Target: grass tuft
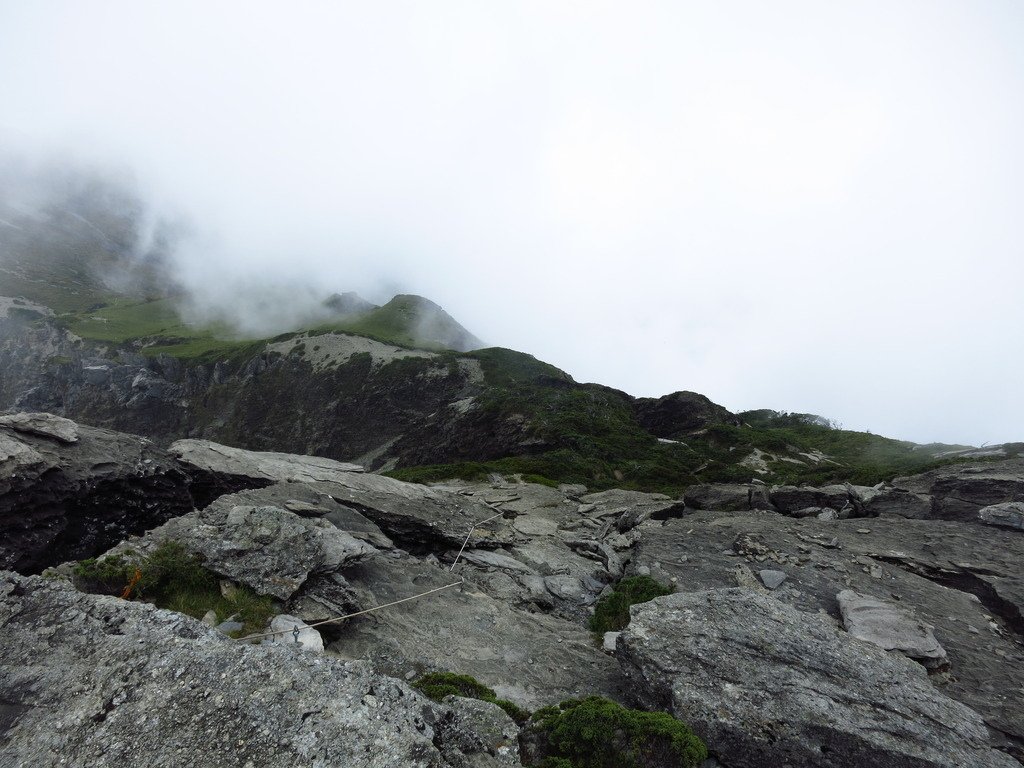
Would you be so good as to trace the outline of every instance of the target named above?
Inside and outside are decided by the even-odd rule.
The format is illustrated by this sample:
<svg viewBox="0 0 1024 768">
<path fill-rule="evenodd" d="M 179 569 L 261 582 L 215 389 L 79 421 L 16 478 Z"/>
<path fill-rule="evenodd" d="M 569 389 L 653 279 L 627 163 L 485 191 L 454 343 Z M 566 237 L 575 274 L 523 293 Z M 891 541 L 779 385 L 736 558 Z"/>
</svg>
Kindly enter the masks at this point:
<svg viewBox="0 0 1024 768">
<path fill-rule="evenodd" d="M 484 685 L 469 675 L 443 672 L 426 674 L 414 683 L 413 687 L 419 690 L 430 699 L 440 702 L 449 695 L 480 700 L 495 704 L 505 711 L 516 723 L 523 724 L 529 719 L 530 713 L 512 702 L 498 698 L 494 690 Z"/>
<path fill-rule="evenodd" d="M 199 559 L 189 553 L 177 542 L 162 542 L 149 556 L 135 553 L 82 560 L 75 566 L 75 576 L 78 587 L 90 593 L 115 595 L 127 599 L 139 600 L 200 619 L 212 609 L 220 622 L 233 617 L 244 626 L 234 636 L 260 632 L 277 609 L 272 598 L 259 595 L 247 587 L 237 587 L 228 597 L 221 593 L 219 577 L 202 567 Z"/>
<path fill-rule="evenodd" d="M 688 726 L 664 712 L 651 712 L 629 709 L 602 697 L 593 696 L 579 700 L 568 700 L 555 707 L 546 707 L 534 713 L 527 731 L 531 741 L 536 740 L 544 757 L 537 768 L 642 768 L 646 766 L 676 765 L 682 768 L 695 768 L 708 757 L 707 748 Z"/>
</svg>

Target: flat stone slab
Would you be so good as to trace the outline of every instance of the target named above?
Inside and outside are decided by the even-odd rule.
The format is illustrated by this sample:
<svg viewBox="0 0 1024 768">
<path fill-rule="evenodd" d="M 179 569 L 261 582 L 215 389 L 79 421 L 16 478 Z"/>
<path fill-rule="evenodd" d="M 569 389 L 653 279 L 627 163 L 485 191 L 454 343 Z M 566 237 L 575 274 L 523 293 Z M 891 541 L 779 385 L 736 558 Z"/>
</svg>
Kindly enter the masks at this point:
<svg viewBox="0 0 1024 768">
<path fill-rule="evenodd" d="M 843 590 L 837 596 L 844 626 L 851 635 L 874 644 L 886 650 L 895 650 L 931 668 L 940 667 L 947 664 L 947 654 L 933 634 L 933 627 L 922 621 L 910 611 L 893 603 L 849 590 Z"/>
<path fill-rule="evenodd" d="M 0 427 L 6 427 L 16 431 L 51 438 L 66 444 L 72 444 L 78 442 L 79 436 L 78 426 L 74 421 L 47 413 L 19 413 L 0 416 Z"/>
<path fill-rule="evenodd" d="M 251 478 L 276 482 L 308 482 L 337 480 L 341 476 L 365 471 L 361 465 L 341 462 L 321 457 L 273 452 L 250 451 L 223 445 L 205 440 L 186 439 L 173 442 L 168 451 L 185 465 L 206 472 Z"/>
</svg>

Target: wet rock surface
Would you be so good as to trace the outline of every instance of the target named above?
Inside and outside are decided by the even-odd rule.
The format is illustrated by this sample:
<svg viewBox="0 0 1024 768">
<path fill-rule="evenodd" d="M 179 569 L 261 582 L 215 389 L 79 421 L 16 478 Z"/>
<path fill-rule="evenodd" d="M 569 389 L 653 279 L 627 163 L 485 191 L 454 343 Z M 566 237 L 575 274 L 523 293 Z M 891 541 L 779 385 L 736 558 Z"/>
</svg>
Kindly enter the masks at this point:
<svg viewBox="0 0 1024 768">
<path fill-rule="evenodd" d="M 673 594 L 634 608 L 631 623 L 618 639 L 617 654 L 639 700 L 650 707 L 667 707 L 705 739 L 720 760 L 734 768 L 759 768 L 763 765 L 860 767 L 870 765 L 882 768 L 969 765 L 981 768 L 1010 768 L 1020 765 L 1010 756 L 991 748 L 989 730 L 980 715 L 936 690 L 920 665 L 849 636 L 826 617 L 804 613 L 765 594 L 742 588 Z"/>
<path fill-rule="evenodd" d="M 78 593 L 62 582 L 0 573 L 0 625 L 7 639 L 0 660 L 0 690 L 5 691 L 0 716 L 0 764 L 41 766 L 75 765 L 226 766 L 341 765 L 374 768 L 508 765 L 492 756 L 483 746 L 492 734 L 474 735 L 472 719 L 422 697 L 403 682 L 376 673 L 364 662 L 350 662 L 289 647 L 248 645 L 229 640 L 198 621 L 144 604 Z"/>
<path fill-rule="evenodd" d="M 192 509 L 188 478 L 170 456 L 143 438 L 84 426 L 39 414 L 16 414 L 0 418 L 0 567 L 35 573 L 50 565 L 98 554 L 121 540 Z"/>
</svg>

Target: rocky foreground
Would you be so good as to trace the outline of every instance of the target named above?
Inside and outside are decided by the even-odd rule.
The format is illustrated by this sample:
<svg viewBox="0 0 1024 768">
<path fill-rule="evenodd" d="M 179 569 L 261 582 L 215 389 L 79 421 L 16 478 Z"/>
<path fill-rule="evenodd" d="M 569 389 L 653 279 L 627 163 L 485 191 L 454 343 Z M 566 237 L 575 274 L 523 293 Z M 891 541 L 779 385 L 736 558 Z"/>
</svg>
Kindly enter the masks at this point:
<svg viewBox="0 0 1024 768">
<path fill-rule="evenodd" d="M 590 493 L 582 486 L 551 487 L 505 481 L 426 487 L 363 472 L 362 467 L 312 457 L 255 453 L 188 439 L 162 450 L 141 438 L 90 428 L 42 413 L 0 417 L 0 568 L 0 689 L 0 765 L 201 765 L 490 766 L 519 764 L 519 726 L 494 704 L 451 697 L 439 703 L 423 697 L 407 683 L 435 670 L 469 674 L 519 706 L 532 709 L 591 694 L 670 714 L 689 724 L 726 768 L 830 766 L 900 768 L 1019 766 L 1024 750 L 1024 460 L 958 465 L 877 487 L 771 488 L 762 484 L 692 487 L 683 499 L 619 490 Z M 326 652 L 310 652 L 311 643 L 239 641 L 198 620 L 140 602 L 84 592 L 70 561 L 101 554 L 146 555 L 168 541 L 198 557 L 226 591 L 244 589 L 269 597 L 286 622 L 312 624 L 440 588 L 419 600 L 317 628 Z M 676 592 L 634 607 L 626 630 L 595 639 L 586 624 L 596 602 L 626 576 L 648 575 Z"/>
</svg>

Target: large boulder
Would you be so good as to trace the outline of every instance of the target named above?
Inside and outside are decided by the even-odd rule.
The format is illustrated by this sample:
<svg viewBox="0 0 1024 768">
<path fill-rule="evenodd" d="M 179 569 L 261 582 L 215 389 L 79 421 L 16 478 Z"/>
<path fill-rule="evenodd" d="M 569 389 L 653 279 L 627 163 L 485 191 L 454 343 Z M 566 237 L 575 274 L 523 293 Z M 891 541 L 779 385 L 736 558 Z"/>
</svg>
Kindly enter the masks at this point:
<svg viewBox="0 0 1024 768">
<path fill-rule="evenodd" d="M 689 433 L 718 424 L 739 424 L 738 418 L 722 406 L 714 403 L 704 395 L 687 391 L 680 391 L 658 398 L 637 398 L 632 405 L 638 421 L 644 429 L 659 438 L 668 439 L 677 438 L 684 439 Z"/>
<path fill-rule="evenodd" d="M 931 517 L 932 505 L 932 500 L 929 495 L 893 488 L 885 488 L 872 495 L 869 500 L 864 503 L 864 512 L 871 517 L 899 517 L 911 519 L 923 519 Z"/>
<path fill-rule="evenodd" d="M 77 425 L 69 420 L 44 414 L 35 413 L 0 416 L 0 567 L 33 573 L 63 561 L 95 555 L 130 535 L 155 526 L 192 509 L 188 477 L 166 453 L 140 437 Z"/>
<path fill-rule="evenodd" d="M 819 488 L 808 486 L 780 486 L 772 489 L 770 498 L 774 506 L 781 512 L 788 514 L 794 513 L 808 508 L 831 508 L 839 511 L 850 502 L 850 491 L 845 485 L 832 485 Z"/>
<path fill-rule="evenodd" d="M 803 613 L 761 592 L 738 588 L 675 594 L 633 607 L 631 623 L 618 639 L 617 655 L 639 701 L 650 708 L 666 708 L 691 727 L 729 768 L 760 768 L 767 765 L 813 768 L 948 768 L 953 765 L 980 768 L 1020 768 L 1017 760 L 991 747 L 988 729 L 980 715 L 936 690 L 920 665 L 847 635 L 825 617 Z"/>
<path fill-rule="evenodd" d="M 685 492 L 683 497 L 686 508 L 697 510 L 735 511 L 751 509 L 751 487 L 745 484 L 701 484 L 688 487 Z"/>
<path fill-rule="evenodd" d="M 943 680 L 942 691 L 980 713 L 1005 739 L 1001 746 L 1024 759 L 1024 655 L 1021 651 L 1024 607 L 1024 538 L 1016 531 L 950 521 L 891 519 L 818 520 L 745 513 L 696 512 L 683 519 L 640 525 L 627 574 L 642 573 L 687 592 L 745 585 L 763 589 L 757 574 L 762 569 L 780 570 L 788 577 L 771 595 L 801 611 L 828 614 L 838 625 L 842 618 L 836 595 L 846 589 L 890 600 L 934 628 L 933 633 L 946 652 L 952 676 Z"/>
<path fill-rule="evenodd" d="M 145 553 L 151 551 L 165 541 L 176 542 L 188 552 L 199 557 L 205 568 L 236 583 L 250 587 L 258 593 L 285 600 L 293 596 L 312 575 L 332 573 L 365 559 L 377 551 L 374 546 L 338 528 L 326 519 L 305 517 L 278 506 L 247 503 L 234 494 L 222 498 L 205 508 L 173 519 L 146 534 L 142 539 L 130 540 L 113 549 L 111 555 L 130 550 Z"/>
<path fill-rule="evenodd" d="M 474 724 L 447 707 L 427 700 L 402 682 L 376 673 L 365 663 L 303 652 L 290 642 L 267 646 L 238 643 L 190 618 L 144 604 L 78 593 L 62 582 L 0 572 L 0 627 L 6 640 L 0 646 L 0 765 L 44 767 L 65 765 L 116 766 L 143 764 L 157 768 L 231 766 L 257 768 L 286 765 L 350 766 L 354 768 L 498 766 L 508 764 L 491 757 L 482 738 L 453 738 Z"/>
<path fill-rule="evenodd" d="M 590 633 L 578 623 L 542 613 L 522 610 L 485 592 L 476 574 L 468 570 L 455 574 L 428 561 L 397 553 L 393 556 L 376 556 L 343 571 L 360 604 L 370 606 L 387 604 L 434 589 L 440 590 L 384 611 L 321 628 L 332 641 L 327 649 L 346 658 L 371 660 L 379 670 L 397 676 L 418 676 L 427 672 L 442 671 L 469 674 L 495 690 L 499 696 L 531 709 L 569 698 L 594 694 L 618 696 L 621 678 L 616 663 L 596 646 Z"/>
<path fill-rule="evenodd" d="M 23 412 L 0 416 L 0 427 L 7 427 L 18 432 L 51 438 L 63 443 L 72 444 L 78 441 L 78 426 L 74 421 L 47 413 Z"/>
<path fill-rule="evenodd" d="M 978 511 L 978 521 L 991 525 L 1019 530 L 1024 530 L 1024 502 L 1007 502 L 984 507 Z"/>
</svg>

